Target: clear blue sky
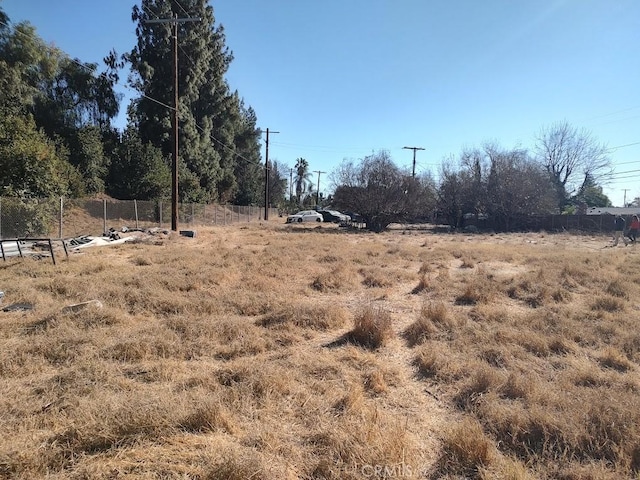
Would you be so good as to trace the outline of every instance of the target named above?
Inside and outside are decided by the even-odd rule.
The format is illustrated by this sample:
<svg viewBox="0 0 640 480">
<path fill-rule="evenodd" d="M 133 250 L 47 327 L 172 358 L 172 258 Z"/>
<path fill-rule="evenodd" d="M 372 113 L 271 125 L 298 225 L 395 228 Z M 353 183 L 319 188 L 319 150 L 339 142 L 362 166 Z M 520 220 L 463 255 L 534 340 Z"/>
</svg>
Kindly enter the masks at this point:
<svg viewBox="0 0 640 480">
<path fill-rule="evenodd" d="M 544 127 L 562 120 L 587 131 L 610 148 L 617 179 L 604 189 L 616 207 L 640 194 L 640 0 L 212 0 L 217 23 L 224 25 L 227 43 L 235 58 L 227 77 L 230 84 L 256 110 L 260 128 L 281 132 L 270 136 L 269 157 L 291 167 L 299 156 L 308 159 L 312 171 L 321 171 L 321 192 L 329 190 L 329 173 L 344 159 L 358 159 L 380 149 L 389 150 L 396 164 L 411 168 L 413 152 L 403 146 L 425 147 L 417 153 L 417 173 L 430 170 L 437 179 L 441 159 L 491 140 L 506 148 L 533 147 L 535 135 Z M 99 62 L 113 47 L 120 53 L 131 49 L 135 41 L 131 0 L 0 0 L 0 5 L 14 22 L 29 20 L 40 36 L 79 60 Z M 118 90 L 130 97 L 123 81 Z"/>
</svg>

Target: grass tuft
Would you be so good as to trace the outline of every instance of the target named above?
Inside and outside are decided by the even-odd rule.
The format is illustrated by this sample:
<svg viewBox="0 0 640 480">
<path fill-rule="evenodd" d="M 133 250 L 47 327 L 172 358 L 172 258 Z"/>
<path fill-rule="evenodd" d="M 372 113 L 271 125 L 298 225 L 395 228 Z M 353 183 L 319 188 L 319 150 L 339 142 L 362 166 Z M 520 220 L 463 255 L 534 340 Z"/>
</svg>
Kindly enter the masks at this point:
<svg viewBox="0 0 640 480">
<path fill-rule="evenodd" d="M 403 335 L 410 348 L 423 343 L 430 338 L 434 336 L 441 330 L 449 332 L 453 329 L 454 323 L 448 310 L 445 304 L 441 302 L 424 304 L 417 319 L 404 330 Z"/>
<path fill-rule="evenodd" d="M 447 431 L 443 439 L 442 453 L 438 462 L 438 469 L 440 474 L 445 473 L 452 474 L 468 478 L 482 478 L 482 472 L 493 463 L 495 456 L 495 448 L 484 432 L 479 422 L 473 419 L 465 418 Z"/>
<path fill-rule="evenodd" d="M 366 307 L 363 311 L 356 315 L 353 328 L 348 334 L 348 339 L 352 342 L 363 347 L 374 350 L 383 346 L 393 335 L 392 322 L 389 313 L 381 309 L 375 309 L 371 307 Z"/>
<path fill-rule="evenodd" d="M 620 299 L 615 297 L 607 296 L 598 296 L 592 301 L 591 306 L 592 310 L 599 311 L 614 313 L 624 310 L 624 302 Z"/>
</svg>

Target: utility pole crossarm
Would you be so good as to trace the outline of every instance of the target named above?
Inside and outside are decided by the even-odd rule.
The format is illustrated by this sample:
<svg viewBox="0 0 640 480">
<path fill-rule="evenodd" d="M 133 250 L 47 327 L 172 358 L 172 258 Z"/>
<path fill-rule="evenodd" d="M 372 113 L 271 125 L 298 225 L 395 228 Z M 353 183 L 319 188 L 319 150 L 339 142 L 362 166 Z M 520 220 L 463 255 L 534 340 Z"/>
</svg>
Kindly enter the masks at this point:
<svg viewBox="0 0 640 480">
<path fill-rule="evenodd" d="M 175 24 L 191 22 L 199 22 L 201 19 L 198 17 L 181 18 L 173 17 L 172 18 L 162 19 L 155 19 L 143 20 L 143 23 L 152 24 L 162 24 L 166 23 Z"/>
</svg>

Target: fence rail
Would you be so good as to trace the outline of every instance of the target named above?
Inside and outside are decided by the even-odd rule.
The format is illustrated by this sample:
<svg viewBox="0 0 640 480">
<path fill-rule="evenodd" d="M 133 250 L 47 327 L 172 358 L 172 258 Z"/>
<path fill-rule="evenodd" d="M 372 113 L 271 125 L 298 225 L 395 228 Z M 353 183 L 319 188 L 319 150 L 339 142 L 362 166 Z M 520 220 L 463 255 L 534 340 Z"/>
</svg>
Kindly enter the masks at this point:
<svg viewBox="0 0 640 480">
<path fill-rule="evenodd" d="M 65 198 L 25 199 L 6 197 L 0 197 L 0 239 L 45 236 L 56 238 L 65 238 L 86 235 L 100 235 L 106 233 L 111 229 L 120 230 L 124 227 L 129 229 L 164 228 L 171 228 L 171 202 L 103 199 L 69 199 Z M 229 224 L 264 220 L 264 207 L 211 204 L 182 203 L 178 205 L 178 228 Z M 278 218 L 278 209 L 270 208 L 269 218 Z"/>
<path fill-rule="evenodd" d="M 566 231 L 574 231 L 608 233 L 614 231 L 614 215 L 607 213 L 596 215 L 567 215 L 561 214 L 520 216 L 509 218 L 507 223 L 504 219 L 500 222 L 495 222 L 491 218 L 479 220 L 472 219 L 466 219 L 464 223 L 460 228 L 464 228 L 468 226 L 473 226 L 481 230 L 506 231 L 547 231 L 551 232 Z M 630 221 L 630 215 L 623 215 L 626 219 L 628 225 Z"/>
</svg>

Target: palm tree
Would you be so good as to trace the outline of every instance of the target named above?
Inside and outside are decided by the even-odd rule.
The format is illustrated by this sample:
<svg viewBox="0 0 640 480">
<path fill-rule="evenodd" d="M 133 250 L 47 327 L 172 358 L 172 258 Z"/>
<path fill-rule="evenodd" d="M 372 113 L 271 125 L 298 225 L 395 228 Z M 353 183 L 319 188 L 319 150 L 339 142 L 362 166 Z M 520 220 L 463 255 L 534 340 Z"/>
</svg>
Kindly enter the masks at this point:
<svg viewBox="0 0 640 480">
<path fill-rule="evenodd" d="M 307 189 L 310 183 L 311 172 L 309 170 L 309 165 L 307 161 L 303 158 L 297 158 L 295 166 L 295 186 L 297 199 L 300 205 L 302 204 L 302 195 Z"/>
</svg>

